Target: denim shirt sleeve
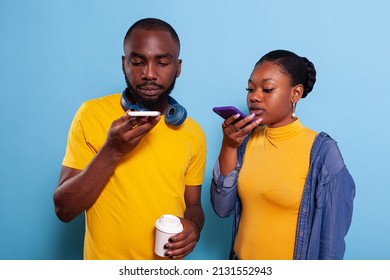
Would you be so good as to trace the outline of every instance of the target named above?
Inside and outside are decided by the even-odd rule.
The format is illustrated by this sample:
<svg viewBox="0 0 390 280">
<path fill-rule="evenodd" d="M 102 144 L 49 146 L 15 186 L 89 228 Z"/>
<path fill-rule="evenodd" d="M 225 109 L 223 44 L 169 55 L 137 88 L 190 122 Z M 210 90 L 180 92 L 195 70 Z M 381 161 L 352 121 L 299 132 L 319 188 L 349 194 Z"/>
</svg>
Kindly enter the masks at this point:
<svg viewBox="0 0 390 280">
<path fill-rule="evenodd" d="M 247 144 L 250 137 L 250 133 L 243 141 L 239 147 L 237 151 L 237 162 L 235 170 L 232 171 L 226 176 L 221 175 L 220 171 L 219 158 L 215 163 L 213 171 L 213 176 L 211 184 L 210 192 L 211 196 L 211 203 L 214 210 L 219 217 L 228 217 L 234 213 L 236 217 L 236 221 L 233 227 L 233 238 L 235 234 L 235 228 L 238 226 L 238 222 L 240 218 L 240 205 L 238 196 L 237 191 L 238 182 L 237 182 L 239 173 L 241 168 Z"/>
<path fill-rule="evenodd" d="M 213 176 L 210 189 L 211 195 L 211 203 L 214 210 L 219 217 L 227 217 L 234 213 L 236 202 L 238 198 L 237 195 L 237 180 L 238 176 L 239 164 L 237 163 L 236 169 L 232 171 L 226 176 L 221 175 L 220 172 L 219 160 L 217 160 L 214 166 L 213 172 Z"/>
<path fill-rule="evenodd" d="M 319 145 L 313 145 L 315 154 L 309 175 L 307 187 L 304 192 L 304 198 L 301 210 L 300 222 L 298 223 L 299 231 L 298 233 L 295 259 L 330 259 L 334 260 L 343 259 L 346 247 L 345 242 L 345 237 L 352 222 L 353 202 L 355 195 L 355 183 L 344 162 L 336 142 L 327 135 L 321 134 L 321 139 Z M 305 196 L 306 192 L 309 196 Z"/>
<path fill-rule="evenodd" d="M 319 259 L 332 259 L 334 260 L 343 259 L 346 247 L 344 239 L 349 229 L 352 219 L 353 205 L 353 201 L 355 194 L 355 184 L 350 174 L 345 166 L 344 166 L 337 175 L 337 176 L 332 179 L 325 188 L 323 208 L 323 224 L 321 232 L 321 242 L 319 250 Z"/>
<path fill-rule="evenodd" d="M 323 177 L 326 178 L 323 186 L 318 186 L 318 191 L 322 192 L 323 198 L 319 203 L 323 204 L 318 206 L 322 207 L 323 216 L 322 216 L 321 239 L 319 251 L 319 259 L 343 259 L 346 245 L 344 240 L 351 224 L 353 208 L 353 200 L 355 196 L 355 184 L 347 168 L 344 163 L 342 156 L 335 141 L 328 141 L 328 145 L 324 145 L 327 149 L 327 155 L 324 159 L 322 171 Z"/>
</svg>

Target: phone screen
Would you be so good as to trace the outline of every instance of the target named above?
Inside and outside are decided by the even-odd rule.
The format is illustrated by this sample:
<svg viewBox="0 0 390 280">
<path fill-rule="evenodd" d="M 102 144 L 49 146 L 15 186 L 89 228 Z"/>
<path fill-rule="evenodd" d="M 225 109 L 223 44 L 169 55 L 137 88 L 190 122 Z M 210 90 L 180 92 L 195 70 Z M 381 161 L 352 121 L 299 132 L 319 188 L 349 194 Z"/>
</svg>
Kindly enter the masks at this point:
<svg viewBox="0 0 390 280">
<path fill-rule="evenodd" d="M 126 113 L 130 116 L 135 117 L 151 117 L 160 115 L 160 112 L 158 111 L 129 111 Z"/>
</svg>

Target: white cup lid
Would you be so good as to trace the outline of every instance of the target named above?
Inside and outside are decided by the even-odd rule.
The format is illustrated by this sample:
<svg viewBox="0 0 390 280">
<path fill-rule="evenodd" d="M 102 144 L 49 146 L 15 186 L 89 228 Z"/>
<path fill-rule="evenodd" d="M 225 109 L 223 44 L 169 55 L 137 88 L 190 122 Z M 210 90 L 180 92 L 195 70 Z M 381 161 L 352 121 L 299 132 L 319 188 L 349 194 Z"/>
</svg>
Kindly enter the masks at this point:
<svg viewBox="0 0 390 280">
<path fill-rule="evenodd" d="M 183 227 L 181 223 L 179 218 L 173 215 L 167 214 L 165 214 L 161 216 L 155 223 L 156 228 L 160 230 L 161 231 L 168 233 L 178 233 L 182 231 L 183 229 Z"/>
</svg>

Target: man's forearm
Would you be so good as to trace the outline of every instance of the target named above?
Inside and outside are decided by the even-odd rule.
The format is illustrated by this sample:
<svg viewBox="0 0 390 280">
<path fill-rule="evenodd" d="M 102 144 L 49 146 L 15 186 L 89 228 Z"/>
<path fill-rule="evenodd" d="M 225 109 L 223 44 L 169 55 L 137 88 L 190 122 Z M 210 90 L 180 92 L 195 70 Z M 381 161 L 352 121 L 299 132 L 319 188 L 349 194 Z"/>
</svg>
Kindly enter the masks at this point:
<svg viewBox="0 0 390 280">
<path fill-rule="evenodd" d="M 104 150 L 101 150 L 84 170 L 72 177 L 65 175 L 63 180 L 59 182 L 59 186 L 55 192 L 54 197 L 55 206 L 57 215 L 62 221 L 67 222 L 71 221 L 81 213 L 93 205 L 106 185 L 117 165 L 117 160 L 110 159 Z"/>
<path fill-rule="evenodd" d="M 198 232 L 199 237 L 204 224 L 204 213 L 202 208 L 201 205 L 195 205 L 186 209 L 185 213 L 184 214 L 184 218 L 185 218 L 193 222 Z"/>
</svg>

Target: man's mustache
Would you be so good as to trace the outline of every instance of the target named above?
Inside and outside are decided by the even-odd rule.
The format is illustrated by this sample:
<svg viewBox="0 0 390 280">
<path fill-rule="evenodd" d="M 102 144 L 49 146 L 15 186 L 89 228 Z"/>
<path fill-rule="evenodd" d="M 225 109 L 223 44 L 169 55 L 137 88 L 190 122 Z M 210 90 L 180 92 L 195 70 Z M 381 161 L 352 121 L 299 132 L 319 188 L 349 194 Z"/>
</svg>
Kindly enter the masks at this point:
<svg viewBox="0 0 390 280">
<path fill-rule="evenodd" d="M 152 87 L 156 87 L 162 89 L 164 89 L 164 86 L 156 83 L 154 82 L 144 82 L 146 83 L 138 84 L 137 83 L 136 88 L 139 88 L 147 86 Z"/>
</svg>

